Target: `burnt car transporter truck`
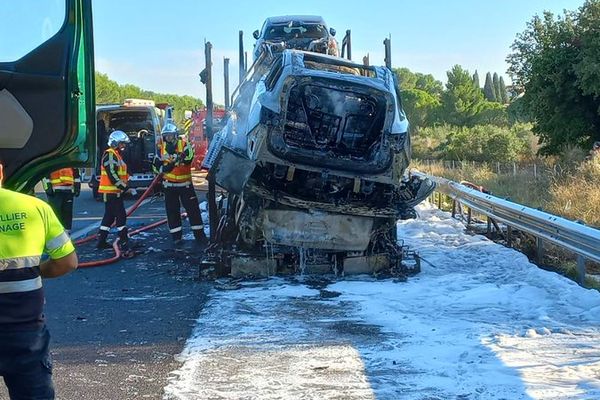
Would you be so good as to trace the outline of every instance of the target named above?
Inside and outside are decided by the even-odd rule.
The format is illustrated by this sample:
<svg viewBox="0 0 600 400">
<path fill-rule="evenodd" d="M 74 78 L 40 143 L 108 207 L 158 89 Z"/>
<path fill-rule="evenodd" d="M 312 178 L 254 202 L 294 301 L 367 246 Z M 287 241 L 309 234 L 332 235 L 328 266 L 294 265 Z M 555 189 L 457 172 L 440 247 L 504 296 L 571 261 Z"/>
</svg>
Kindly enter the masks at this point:
<svg viewBox="0 0 600 400">
<path fill-rule="evenodd" d="M 227 199 L 221 202 L 220 219 L 206 261 L 235 276 L 295 273 L 378 274 L 388 273 L 404 275 L 419 271 L 418 263 L 407 261 L 407 252 L 397 239 L 397 220 L 414 217 L 414 207 L 432 192 L 434 185 L 430 180 L 406 175 L 410 159 L 409 125 L 401 106 L 398 89 L 390 70 L 384 67 L 365 66 L 337 57 L 297 50 L 286 50 L 277 54 L 262 52 L 236 91 L 224 128 L 215 134 L 204 163 L 217 185 L 227 191 Z"/>
</svg>

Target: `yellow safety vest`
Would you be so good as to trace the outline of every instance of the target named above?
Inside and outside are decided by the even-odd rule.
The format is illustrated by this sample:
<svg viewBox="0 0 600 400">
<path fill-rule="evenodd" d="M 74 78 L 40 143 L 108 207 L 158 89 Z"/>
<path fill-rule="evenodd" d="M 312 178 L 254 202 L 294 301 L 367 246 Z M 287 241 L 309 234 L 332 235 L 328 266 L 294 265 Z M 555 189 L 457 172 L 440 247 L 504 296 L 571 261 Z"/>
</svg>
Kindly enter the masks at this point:
<svg viewBox="0 0 600 400">
<path fill-rule="evenodd" d="M 28 329 L 41 326 L 43 319 L 42 315 L 44 298 L 39 268 L 42 254 L 47 253 L 51 259 L 62 258 L 72 253 L 75 249 L 70 239 L 49 205 L 37 198 L 0 188 L 0 330 L 19 328 Z"/>
<path fill-rule="evenodd" d="M 191 182 L 192 178 L 191 171 L 191 165 L 182 163 L 175 166 L 170 172 L 164 173 L 163 178 L 166 181 L 173 183 L 180 184 L 184 183 Z M 169 154 L 166 149 L 167 143 L 163 141 L 161 148 L 161 158 L 165 164 L 171 161 L 179 154 L 183 153 L 184 149 L 188 145 L 187 142 L 180 138 L 179 138 L 176 145 L 176 154 Z"/>
</svg>

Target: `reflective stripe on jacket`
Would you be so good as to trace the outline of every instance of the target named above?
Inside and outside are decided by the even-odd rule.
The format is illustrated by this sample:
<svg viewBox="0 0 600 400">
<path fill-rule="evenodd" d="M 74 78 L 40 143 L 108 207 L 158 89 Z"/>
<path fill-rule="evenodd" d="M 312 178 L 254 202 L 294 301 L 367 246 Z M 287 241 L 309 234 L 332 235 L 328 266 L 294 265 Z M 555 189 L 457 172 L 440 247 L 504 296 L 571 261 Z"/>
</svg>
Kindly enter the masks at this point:
<svg viewBox="0 0 600 400">
<path fill-rule="evenodd" d="M 63 168 L 53 172 L 47 177 L 43 178 L 42 181 L 43 186 L 46 191 L 51 188 L 56 191 L 75 191 L 75 186 L 80 184 L 80 180 L 78 171 L 73 168 Z"/>
<path fill-rule="evenodd" d="M 50 174 L 50 183 L 53 187 L 62 186 L 73 186 L 75 181 L 75 176 L 74 172 L 72 168 L 63 168 L 55 171 Z"/>
<path fill-rule="evenodd" d="M 129 177 L 127 171 L 127 166 L 117 149 L 109 148 L 104 153 L 101 163 L 101 174 L 98 192 L 101 193 L 106 193 L 119 194 L 124 190 L 127 185 Z"/>
<path fill-rule="evenodd" d="M 47 253 L 52 260 L 64 257 L 74 252 L 74 246 L 49 205 L 34 197 L 0 188 L 0 330 L 20 330 L 35 329 L 43 326 L 43 306 L 44 300 L 41 276 L 39 270 L 42 254 Z"/>
<path fill-rule="evenodd" d="M 188 183 L 192 181 L 191 169 L 191 165 L 194 155 L 193 148 L 189 142 L 181 138 L 178 138 L 175 148 L 175 153 L 170 154 L 167 149 L 167 143 L 163 142 L 160 149 L 161 150 L 160 154 L 163 166 L 176 160 L 180 157 L 171 171 L 164 172 L 163 179 L 168 182 L 178 184 Z"/>
</svg>

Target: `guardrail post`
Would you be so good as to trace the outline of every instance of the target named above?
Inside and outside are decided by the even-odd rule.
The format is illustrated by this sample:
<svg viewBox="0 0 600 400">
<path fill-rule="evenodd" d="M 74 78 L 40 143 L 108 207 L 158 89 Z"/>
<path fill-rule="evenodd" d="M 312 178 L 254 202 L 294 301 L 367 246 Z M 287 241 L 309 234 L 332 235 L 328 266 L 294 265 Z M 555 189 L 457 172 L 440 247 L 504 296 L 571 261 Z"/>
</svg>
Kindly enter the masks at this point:
<svg viewBox="0 0 600 400">
<path fill-rule="evenodd" d="M 438 207 L 441 211 L 442 207 L 442 194 L 440 191 L 438 194 Z"/>
<path fill-rule="evenodd" d="M 544 255 L 544 243 L 542 238 L 536 237 L 536 256 L 537 264 L 540 265 L 542 264 Z"/>
<path fill-rule="evenodd" d="M 507 235 L 506 237 L 507 247 L 512 247 L 512 228 L 511 226 L 507 226 Z"/>
<path fill-rule="evenodd" d="M 469 206 L 467 214 L 467 225 L 468 227 L 471 223 L 472 217 L 472 210 Z"/>
<path fill-rule="evenodd" d="M 456 200 L 453 200 L 452 205 L 452 218 L 454 218 L 456 214 Z"/>
<path fill-rule="evenodd" d="M 577 282 L 581 285 L 583 286 L 585 282 L 586 270 L 586 260 L 583 256 L 579 255 L 578 254 L 577 261 Z"/>
<path fill-rule="evenodd" d="M 489 216 L 486 217 L 487 223 L 487 234 L 490 235 L 492 231 L 492 226 L 491 221 Z"/>
</svg>

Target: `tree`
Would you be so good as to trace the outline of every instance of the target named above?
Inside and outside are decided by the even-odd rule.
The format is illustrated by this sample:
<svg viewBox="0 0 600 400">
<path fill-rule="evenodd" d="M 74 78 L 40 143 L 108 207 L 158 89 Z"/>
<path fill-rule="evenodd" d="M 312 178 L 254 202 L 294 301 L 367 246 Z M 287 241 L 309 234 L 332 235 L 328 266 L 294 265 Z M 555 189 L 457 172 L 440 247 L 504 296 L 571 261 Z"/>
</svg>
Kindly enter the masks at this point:
<svg viewBox="0 0 600 400">
<path fill-rule="evenodd" d="M 435 111 L 440 104 L 439 100 L 424 90 L 416 89 L 409 89 L 401 91 L 401 95 L 403 107 L 410 122 L 411 126 L 417 129 L 427 126 L 433 121 Z"/>
<path fill-rule="evenodd" d="M 444 88 L 443 83 L 435 79 L 432 74 L 428 74 L 416 73 L 417 81 L 416 79 L 415 88 L 426 92 L 432 96 L 439 98 L 442 93 Z"/>
<path fill-rule="evenodd" d="M 493 102 L 497 101 L 493 85 L 492 77 L 489 71 L 486 75 L 486 77 L 483 92 L 486 100 Z"/>
<path fill-rule="evenodd" d="M 473 81 L 476 87 L 480 88 L 480 81 L 479 77 L 478 72 L 476 69 L 475 72 L 473 76 Z"/>
<path fill-rule="evenodd" d="M 600 1 L 588 1 L 582 9 L 578 19 L 578 33 L 579 47 L 581 51 L 580 58 L 574 66 L 574 70 L 577 77 L 579 87 L 584 95 L 591 95 L 596 97 L 600 95 L 600 68 L 597 67 L 600 62 L 600 33 L 598 29 L 600 18 Z"/>
<path fill-rule="evenodd" d="M 499 84 L 500 91 L 501 97 L 501 103 L 504 104 L 508 104 L 509 102 L 508 95 L 505 83 L 503 77 L 500 77 Z"/>
<path fill-rule="evenodd" d="M 112 104 L 121 102 L 121 98 L 119 86 L 116 82 L 109 79 L 107 75 L 97 72 L 96 71 L 95 78 L 96 104 Z"/>
<path fill-rule="evenodd" d="M 510 124 L 523 123 L 528 123 L 532 122 L 532 118 L 525 107 L 523 97 L 516 97 L 507 107 L 507 111 L 509 122 Z"/>
<path fill-rule="evenodd" d="M 588 0 L 578 11 L 565 11 L 563 16 L 556 17 L 547 11 L 542 17 L 536 15 L 527 25 L 525 31 L 519 34 L 511 47 L 512 52 L 507 58 L 510 74 L 514 85 L 523 92 L 523 107 L 534 120 L 534 132 L 539 135 L 542 145 L 541 152 L 545 154 L 558 154 L 565 145 L 588 145 L 594 140 L 600 140 L 600 73 L 597 66 L 600 59 L 600 15 L 600 0 Z"/>
<path fill-rule="evenodd" d="M 501 103 L 502 101 L 502 97 L 500 87 L 499 78 L 498 73 L 494 72 L 492 81 L 493 83 L 493 88 L 495 97 L 497 102 Z"/>
<path fill-rule="evenodd" d="M 407 68 L 404 67 L 400 68 L 393 68 L 393 72 L 396 76 L 400 89 L 402 90 L 415 89 L 417 80 L 418 79 L 416 75 Z"/>
<path fill-rule="evenodd" d="M 469 72 L 458 65 L 455 65 L 452 70 L 447 72 L 448 80 L 446 85 L 447 89 L 442 95 L 443 120 L 449 124 L 461 126 L 472 126 L 474 122 L 474 118 L 481 110 L 483 106 L 484 100 L 482 92 L 474 83 L 472 77 Z"/>
<path fill-rule="evenodd" d="M 135 85 L 129 84 L 120 85 L 116 82 L 109 79 L 107 75 L 96 71 L 95 78 L 96 82 L 96 104 L 105 104 L 109 103 L 116 104 L 122 104 L 125 99 L 130 98 L 139 98 L 153 100 L 157 103 L 167 103 L 174 107 L 174 117 L 177 123 L 182 123 L 184 119 L 184 114 L 185 110 L 191 110 L 197 107 L 201 107 L 203 103 L 200 99 L 189 96 L 182 96 L 170 94 L 164 94 L 143 90 Z"/>
<path fill-rule="evenodd" d="M 482 105 L 480 110 L 473 118 L 473 125 L 493 125 L 503 127 L 507 127 L 509 124 L 509 120 L 507 110 L 505 106 L 496 102 L 491 102 L 485 101 Z"/>
</svg>

